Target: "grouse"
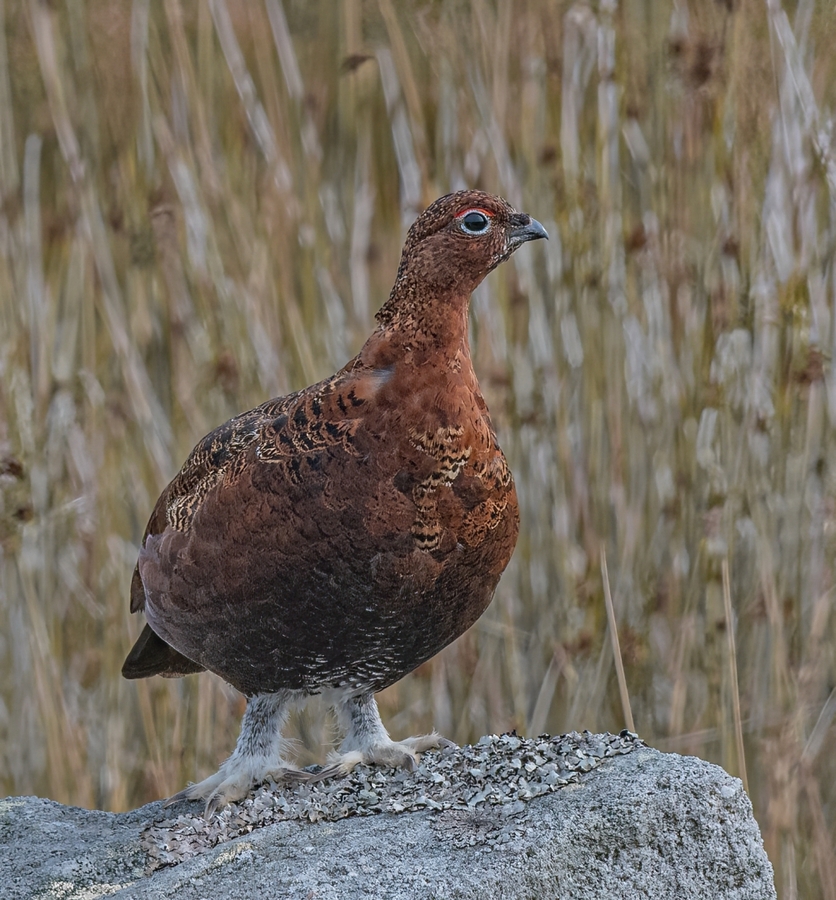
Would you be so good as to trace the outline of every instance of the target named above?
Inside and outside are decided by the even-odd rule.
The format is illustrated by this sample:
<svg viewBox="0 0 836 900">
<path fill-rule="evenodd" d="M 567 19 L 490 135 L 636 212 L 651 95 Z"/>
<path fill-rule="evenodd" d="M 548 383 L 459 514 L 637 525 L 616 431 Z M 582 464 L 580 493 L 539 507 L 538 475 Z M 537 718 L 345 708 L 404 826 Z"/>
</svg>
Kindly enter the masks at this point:
<svg viewBox="0 0 836 900">
<path fill-rule="evenodd" d="M 413 768 L 419 752 L 452 744 L 435 733 L 393 742 L 382 723 L 373 694 L 396 682 L 466 631 L 485 610 L 515 547 L 520 521 L 514 482 L 494 430 L 472 366 L 466 321 L 470 295 L 484 277 L 526 241 L 549 237 L 541 224 L 496 196 L 474 190 L 451 193 L 433 202 L 409 228 L 394 286 L 376 317 L 378 325 L 355 358 L 326 380 L 236 416 L 201 440 L 158 500 L 147 525 L 131 586 L 131 612 L 144 611 L 147 622 L 121 670 L 127 679 L 213 671 L 246 696 L 247 704 L 235 750 L 215 774 L 172 797 L 206 800 L 206 813 L 245 797 L 253 786 L 269 778 L 281 782 L 345 772 L 360 762 Z M 281 731 L 290 711 L 316 693 L 333 706 L 344 738 L 334 761 L 317 776 L 300 771 L 287 761 Z"/>
</svg>

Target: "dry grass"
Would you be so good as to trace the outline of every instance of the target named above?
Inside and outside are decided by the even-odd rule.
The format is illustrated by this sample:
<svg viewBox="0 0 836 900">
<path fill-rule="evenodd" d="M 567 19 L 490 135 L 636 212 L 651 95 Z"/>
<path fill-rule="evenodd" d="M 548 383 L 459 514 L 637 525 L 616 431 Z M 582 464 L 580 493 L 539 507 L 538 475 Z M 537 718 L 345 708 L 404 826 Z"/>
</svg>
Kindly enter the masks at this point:
<svg viewBox="0 0 836 900">
<path fill-rule="evenodd" d="M 158 492 L 200 436 L 240 409 L 327 375 L 357 350 L 393 277 L 404 229 L 424 202 L 464 184 L 496 190 L 544 222 L 553 240 L 514 257 L 473 298 L 474 360 L 517 479 L 523 514 L 521 542 L 491 608 L 468 636 L 382 696 L 383 713 L 397 736 L 433 725 L 460 742 L 499 730 L 619 729 L 630 707 L 640 734 L 656 746 L 713 759 L 747 780 L 783 897 L 836 897 L 836 623 L 832 614 L 836 541 L 836 373 L 831 364 L 836 335 L 836 155 L 830 145 L 836 74 L 836 18 L 829 4 L 798 0 L 789 18 L 777 0 L 601 0 L 597 3 L 326 0 L 74 0 L 70 3 L 0 1 L 0 518 L 0 790 L 119 810 L 168 793 L 213 769 L 233 745 L 243 701 L 212 676 L 128 684 L 119 678 L 120 663 L 141 625 L 127 614 L 127 588 L 140 534 Z M 619 691 L 605 609 L 601 561 L 605 553 L 628 695 Z M 314 711 L 294 723 L 305 761 L 330 734 Z"/>
</svg>

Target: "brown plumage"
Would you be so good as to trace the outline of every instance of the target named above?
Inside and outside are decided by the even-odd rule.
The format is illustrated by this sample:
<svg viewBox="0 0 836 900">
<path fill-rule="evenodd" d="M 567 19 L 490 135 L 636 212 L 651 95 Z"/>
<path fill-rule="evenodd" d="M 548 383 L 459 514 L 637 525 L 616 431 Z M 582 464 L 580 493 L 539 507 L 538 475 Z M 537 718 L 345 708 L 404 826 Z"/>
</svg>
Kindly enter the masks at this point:
<svg viewBox="0 0 836 900">
<path fill-rule="evenodd" d="M 486 275 L 525 241 L 547 236 L 541 225 L 500 199 L 476 190 L 441 197 L 419 216 L 408 233 L 392 294 L 377 315 L 379 325 L 356 357 L 331 378 L 237 416 L 204 438 L 158 500 L 147 528 L 131 588 L 131 612 L 144 610 L 148 623 L 123 666 L 124 677 L 175 676 L 210 669 L 248 696 L 248 707 L 236 751 L 217 774 L 177 796 L 207 799 L 210 809 L 241 796 L 264 777 L 301 777 L 282 757 L 281 728 L 289 708 L 311 694 L 326 693 L 346 734 L 339 763 L 343 770 L 361 760 L 410 766 L 420 750 L 448 743 L 434 734 L 392 743 L 379 720 L 373 693 L 397 681 L 463 633 L 485 610 L 514 549 L 519 523 L 516 492 L 473 370 L 467 338 L 467 311 L 470 294 Z"/>
</svg>

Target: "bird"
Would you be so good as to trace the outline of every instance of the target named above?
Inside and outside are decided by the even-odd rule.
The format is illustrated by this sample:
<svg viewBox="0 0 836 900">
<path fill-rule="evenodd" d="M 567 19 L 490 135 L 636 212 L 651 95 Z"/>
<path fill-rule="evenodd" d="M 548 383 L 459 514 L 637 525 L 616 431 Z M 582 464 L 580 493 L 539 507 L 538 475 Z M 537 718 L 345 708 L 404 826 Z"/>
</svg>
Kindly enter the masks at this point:
<svg viewBox="0 0 836 900">
<path fill-rule="evenodd" d="M 121 668 L 124 678 L 177 677 L 209 670 L 247 697 L 236 748 L 215 773 L 169 799 L 205 801 L 205 815 L 245 798 L 257 785 L 269 780 L 282 784 L 346 773 L 359 763 L 413 769 L 421 753 L 456 745 L 435 732 L 394 742 L 382 722 L 374 695 L 408 674 L 470 628 L 488 606 L 518 540 L 519 512 L 514 482 L 475 376 L 468 339 L 468 305 L 472 293 L 487 275 L 525 242 L 549 237 L 543 225 L 501 198 L 476 189 L 449 193 L 430 204 L 409 227 L 392 291 L 376 315 L 377 325 L 356 356 L 330 378 L 236 416 L 201 439 L 155 504 L 142 541 L 130 588 L 130 612 L 143 612 L 147 622 Z M 318 693 L 334 710 L 343 741 L 318 774 L 300 770 L 291 763 L 282 731 L 290 712 Z"/>
</svg>

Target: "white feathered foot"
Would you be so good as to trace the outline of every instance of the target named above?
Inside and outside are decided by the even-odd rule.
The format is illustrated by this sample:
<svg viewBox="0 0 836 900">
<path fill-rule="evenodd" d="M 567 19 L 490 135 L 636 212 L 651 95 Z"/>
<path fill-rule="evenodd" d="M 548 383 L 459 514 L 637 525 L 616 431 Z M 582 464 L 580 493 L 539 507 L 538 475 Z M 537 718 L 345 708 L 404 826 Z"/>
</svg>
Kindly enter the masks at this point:
<svg viewBox="0 0 836 900">
<path fill-rule="evenodd" d="M 257 695 L 249 698 L 234 752 L 220 767 L 218 772 L 198 783 L 190 785 L 170 798 L 165 805 L 169 805 L 184 799 L 206 801 L 205 816 L 209 819 L 216 810 L 246 797 L 255 786 L 269 779 L 281 783 L 289 783 L 311 780 L 315 777 L 285 761 L 283 756 L 286 744 L 281 735 L 281 731 L 293 706 L 299 701 L 293 692 L 284 691 L 276 693 Z"/>
<path fill-rule="evenodd" d="M 286 743 L 280 735 L 291 709 L 307 698 L 300 691 L 276 692 L 249 697 L 235 750 L 215 774 L 178 792 L 167 801 L 166 806 L 182 800 L 206 800 L 204 816 L 209 819 L 216 810 L 244 798 L 258 785 L 269 779 L 278 783 L 318 782 L 334 776 L 346 775 L 358 764 L 371 764 L 415 770 L 420 753 L 430 749 L 455 748 L 456 744 L 435 733 L 413 737 L 397 742 L 391 740 L 381 720 L 375 699 L 372 693 L 355 696 L 337 690 L 325 699 L 333 704 L 340 728 L 346 733 L 338 752 L 330 755 L 328 764 L 316 774 L 301 770 L 284 759 Z"/>
<path fill-rule="evenodd" d="M 339 750 L 329 756 L 329 764 L 316 775 L 317 780 L 348 773 L 358 764 L 375 764 L 388 767 L 402 767 L 410 771 L 415 770 L 420 753 L 430 749 L 456 748 L 455 743 L 435 733 L 412 737 L 396 742 L 391 740 L 381 720 L 376 701 L 372 693 L 354 696 L 343 693 L 337 696 L 333 703 L 339 726 L 346 733 Z"/>
</svg>

